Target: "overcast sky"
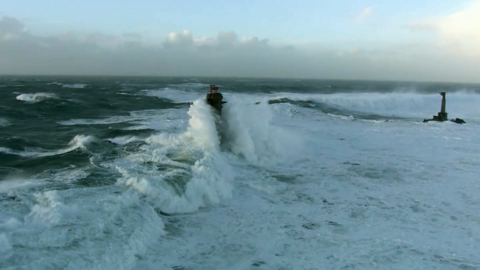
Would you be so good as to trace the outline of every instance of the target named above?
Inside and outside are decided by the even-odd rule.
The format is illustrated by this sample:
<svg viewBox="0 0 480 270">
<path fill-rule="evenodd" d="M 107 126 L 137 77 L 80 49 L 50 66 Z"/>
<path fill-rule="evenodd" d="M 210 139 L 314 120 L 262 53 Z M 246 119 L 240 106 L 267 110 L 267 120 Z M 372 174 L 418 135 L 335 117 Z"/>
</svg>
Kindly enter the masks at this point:
<svg viewBox="0 0 480 270">
<path fill-rule="evenodd" d="M 178 0 L 174 1 L 152 0 L 72 0 L 68 1 L 48 0 L 0 0 L 0 74 L 92 75 L 215 76 L 257 77 L 294 77 L 303 78 L 480 82 L 480 1 L 442 0 L 365 1 L 361 0 L 255 0 L 222 1 L 218 0 Z"/>
</svg>

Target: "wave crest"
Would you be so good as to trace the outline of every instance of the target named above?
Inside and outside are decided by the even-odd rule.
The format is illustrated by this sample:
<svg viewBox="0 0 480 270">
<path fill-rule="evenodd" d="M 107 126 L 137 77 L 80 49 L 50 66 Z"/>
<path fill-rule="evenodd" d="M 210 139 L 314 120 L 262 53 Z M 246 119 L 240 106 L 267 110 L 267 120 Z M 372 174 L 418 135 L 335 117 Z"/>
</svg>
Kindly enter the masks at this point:
<svg viewBox="0 0 480 270">
<path fill-rule="evenodd" d="M 145 140 L 146 145 L 142 146 L 140 153 L 135 153 L 118 159 L 111 164 L 122 176 L 117 183 L 130 187 L 146 196 L 155 207 L 166 213 L 186 213 L 195 211 L 202 207 L 218 203 L 232 196 L 232 188 L 233 173 L 229 165 L 224 159 L 219 146 L 220 142 L 215 125 L 216 119 L 210 106 L 202 99 L 194 102 L 191 106 L 188 113 L 191 117 L 186 131 L 180 134 L 168 133 L 163 133 L 151 136 Z"/>
<path fill-rule="evenodd" d="M 40 93 L 30 94 L 21 94 L 16 97 L 17 100 L 23 101 L 29 103 L 36 103 L 44 101 L 50 99 L 58 99 L 58 98 L 55 94 L 51 93 L 46 93 L 38 92 Z"/>
<path fill-rule="evenodd" d="M 86 146 L 97 139 L 94 136 L 76 135 L 69 143 L 70 146 L 59 150 L 52 151 L 48 151 L 44 149 L 31 149 L 23 151 L 18 151 L 3 147 L 0 147 L 0 152 L 7 154 L 20 156 L 22 157 L 35 158 L 53 156 L 64 154 L 73 151 L 77 149 L 81 149 L 86 150 Z"/>
</svg>

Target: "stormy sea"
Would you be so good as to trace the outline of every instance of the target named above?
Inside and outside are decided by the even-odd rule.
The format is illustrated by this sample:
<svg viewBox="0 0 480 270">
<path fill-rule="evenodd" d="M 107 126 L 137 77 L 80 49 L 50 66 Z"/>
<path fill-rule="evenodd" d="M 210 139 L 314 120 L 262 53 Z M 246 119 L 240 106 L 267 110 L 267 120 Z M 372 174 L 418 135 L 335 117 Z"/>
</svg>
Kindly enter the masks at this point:
<svg viewBox="0 0 480 270">
<path fill-rule="evenodd" d="M 38 77 L 4 76 L 0 78 L 0 269 L 7 269 L 335 269 L 480 269 L 480 86 L 467 84 L 276 79 L 141 77 Z M 226 102 L 220 115 L 204 101 L 210 84 L 217 85 Z M 446 92 L 446 110 L 450 119 L 462 118 L 467 124 L 448 122 L 422 122 L 440 112 L 441 90 Z"/>
</svg>

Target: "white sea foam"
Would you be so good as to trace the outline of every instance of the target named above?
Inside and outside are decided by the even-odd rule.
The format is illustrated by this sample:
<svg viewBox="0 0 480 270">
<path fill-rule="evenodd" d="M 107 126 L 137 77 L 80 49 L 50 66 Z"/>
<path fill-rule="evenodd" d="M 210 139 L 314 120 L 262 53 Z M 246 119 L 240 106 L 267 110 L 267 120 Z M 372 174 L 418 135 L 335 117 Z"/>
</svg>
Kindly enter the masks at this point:
<svg viewBox="0 0 480 270">
<path fill-rule="evenodd" d="M 349 93 L 327 94 L 310 94 L 306 95 L 300 94 L 283 94 L 275 97 L 278 99 L 286 97 L 295 100 L 307 100 L 319 102 L 349 110 L 379 114 L 389 116 L 421 117 L 426 118 L 431 118 L 431 115 L 436 115 L 440 110 L 440 106 L 442 97 L 437 93 L 433 94 L 422 94 L 407 92 L 396 92 L 392 93 Z M 474 117 L 476 118 L 480 116 L 480 111 L 475 106 L 480 100 L 480 95 L 469 92 L 455 92 L 447 94 L 447 110 L 453 118 Z"/>
<path fill-rule="evenodd" d="M 0 244 L 4 251 L 10 252 L 12 244 L 19 240 L 19 236 L 13 236 L 13 242 L 9 239 L 16 230 L 23 230 L 20 239 L 31 240 L 22 244 L 29 259 L 20 263 L 26 267 L 45 268 L 49 265 L 56 265 L 62 268 L 79 269 L 101 269 L 126 268 L 131 269 L 135 264 L 137 254 L 144 254 L 151 243 L 155 241 L 164 234 L 162 221 L 151 207 L 141 202 L 136 194 L 129 192 L 119 196 L 103 194 L 109 190 L 97 191 L 77 189 L 75 193 L 68 190 L 58 191 L 48 191 L 34 193 L 34 199 L 22 222 L 13 219 L 0 221 L 0 226 L 6 233 L 6 237 L 0 237 Z M 0 262 L 5 266 L 19 263 L 11 253 L 3 253 Z M 62 250 L 50 252 L 46 247 Z"/>
<path fill-rule="evenodd" d="M 10 123 L 7 119 L 1 118 L 0 119 L 0 127 L 5 127 L 10 125 Z"/>
<path fill-rule="evenodd" d="M 75 88 L 80 89 L 84 88 L 89 84 L 79 83 L 68 84 L 57 82 L 52 82 L 47 84 L 48 85 L 56 85 L 60 86 L 64 88 Z"/>
<path fill-rule="evenodd" d="M 86 84 L 80 83 L 77 83 L 73 84 L 62 84 L 62 87 L 67 88 L 72 88 L 81 89 L 86 87 L 88 85 Z"/>
<path fill-rule="evenodd" d="M 55 94 L 51 93 L 37 93 L 33 94 L 21 94 L 16 97 L 17 100 L 23 101 L 29 103 L 36 103 L 50 99 L 56 99 L 58 98 Z"/>
<path fill-rule="evenodd" d="M 0 264 L 6 267 L 90 269 L 251 269 L 349 269 L 476 269 L 480 267 L 477 250 L 480 245 L 479 180 L 480 157 L 478 153 L 480 124 L 472 119 L 478 111 L 475 94 L 447 94 L 447 110 L 452 117 L 465 112 L 467 124 L 408 121 L 346 121 L 318 111 L 289 104 L 254 105 L 250 101 L 259 101 L 256 94 L 244 99 L 234 95 L 228 96 L 221 119 L 217 119 L 212 109 L 199 99 L 191 107 L 186 122 L 184 110 L 171 111 L 173 125 L 148 139 L 138 152 L 124 152 L 113 161 L 98 162 L 104 169 L 111 168 L 120 174 L 115 186 L 44 190 L 20 185 L 6 189 L 0 213 Z M 425 119 L 438 111 L 440 95 L 410 96 L 411 101 L 426 99 L 423 105 L 409 103 L 407 97 L 354 95 L 358 100 L 344 96 L 320 97 L 323 102 L 360 111 L 382 114 L 392 111 Z M 222 135 L 221 139 L 213 130 L 223 125 Z M 299 99 L 312 99 L 312 95 L 298 95 Z M 401 112 L 416 107 L 422 112 Z M 158 214 L 159 210 L 174 215 L 164 216 Z M 119 144 L 132 138 L 117 138 Z M 432 108 L 419 108 L 431 102 Z"/>
<path fill-rule="evenodd" d="M 121 136 L 119 137 L 118 137 L 107 139 L 109 141 L 116 144 L 123 145 L 127 144 L 131 142 L 138 141 L 142 141 L 144 140 L 136 136 Z"/>
<path fill-rule="evenodd" d="M 113 164 L 122 175 L 119 183 L 133 188 L 142 194 L 147 195 L 154 205 L 163 211 L 170 213 L 185 213 L 194 211 L 206 206 L 219 203 L 223 200 L 231 197 L 231 183 L 233 176 L 229 165 L 223 160 L 219 151 L 220 142 L 215 127 L 215 121 L 211 107 L 206 104 L 204 100 L 196 100 L 189 110 L 190 119 L 188 128 L 184 133 L 176 134 L 170 134 L 166 133 L 152 136 L 146 140 L 147 145 L 143 147 L 143 153 L 134 154 L 118 160 Z M 145 166 L 145 162 L 173 165 L 178 168 L 159 174 L 157 167 Z M 183 190 L 179 194 L 173 185 Z M 170 183 L 174 178 L 178 183 Z"/>
<path fill-rule="evenodd" d="M 204 94 L 200 92 L 193 91 L 181 90 L 174 88 L 163 88 L 165 89 L 151 90 L 144 90 L 145 95 L 155 97 L 163 98 L 171 100 L 175 102 L 192 102 L 204 96 Z"/>
<path fill-rule="evenodd" d="M 33 183 L 29 180 L 21 179 L 10 179 L 4 180 L 6 179 L 0 179 L 0 193 L 5 193 L 13 189 L 18 188 L 24 187 L 31 184 Z"/>
<path fill-rule="evenodd" d="M 64 121 L 60 121 L 59 124 L 68 126 L 72 125 L 106 125 L 122 123 L 132 123 L 134 126 L 123 128 L 126 130 L 142 130 L 147 129 L 164 130 L 169 130 L 178 128 L 183 125 L 183 121 L 187 120 L 186 115 L 179 115 L 173 110 L 146 110 L 142 111 L 132 111 L 129 116 L 114 116 L 102 119 L 72 119 Z"/>
<path fill-rule="evenodd" d="M 48 85 L 62 85 L 62 83 L 56 82 L 52 82 L 50 83 L 46 84 Z"/>
<path fill-rule="evenodd" d="M 8 251 L 12 248 L 7 237 L 3 232 L 1 235 L 0 233 L 0 254 L 4 253 Z"/>
<path fill-rule="evenodd" d="M 300 134 L 286 131 L 275 126 L 272 123 L 274 110 L 269 106 L 265 100 L 257 104 L 250 100 L 244 101 L 245 98 L 231 97 L 223 110 L 223 114 L 225 146 L 234 153 L 242 156 L 248 160 L 251 164 L 257 164 L 267 162 L 278 162 L 284 159 L 294 160 L 302 150 L 303 146 L 303 139 Z"/>
<path fill-rule="evenodd" d="M 30 157 L 34 158 L 52 156 L 64 154 L 75 150 L 80 148 L 85 150 L 87 145 L 97 139 L 93 136 L 77 135 L 68 143 L 69 147 L 57 150 L 51 151 L 39 148 L 27 149 L 23 151 L 18 151 L 3 147 L 0 147 L 0 152 L 8 154 L 21 156 L 24 157 Z"/>
<path fill-rule="evenodd" d="M 186 90 L 197 89 L 208 88 L 209 86 L 209 84 L 194 82 L 187 82 L 189 83 L 171 84 L 169 86 L 177 89 Z"/>
<path fill-rule="evenodd" d="M 105 125 L 121 123 L 134 121 L 142 119 L 128 116 L 114 116 L 104 119 L 73 119 L 59 122 L 59 124 L 64 125 Z"/>
<path fill-rule="evenodd" d="M 352 121 L 356 119 L 351 115 L 346 116 L 342 115 L 332 114 L 333 113 L 328 113 L 328 115 L 333 117 L 339 119 L 347 121 Z"/>
</svg>

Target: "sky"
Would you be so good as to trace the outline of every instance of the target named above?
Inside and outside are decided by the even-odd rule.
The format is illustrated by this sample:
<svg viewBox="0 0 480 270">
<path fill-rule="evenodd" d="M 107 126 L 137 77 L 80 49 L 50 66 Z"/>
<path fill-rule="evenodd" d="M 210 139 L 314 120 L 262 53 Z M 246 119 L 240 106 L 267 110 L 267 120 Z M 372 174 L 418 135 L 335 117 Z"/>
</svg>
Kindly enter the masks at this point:
<svg viewBox="0 0 480 270">
<path fill-rule="evenodd" d="M 334 0 L 240 0 L 234 1 L 206 0 L 201 1 L 125 0 L 73 0 L 67 1 L 39 0 L 0 0 L 0 74 L 51 75 L 200 76 L 269 77 L 413 81 L 480 82 L 480 0 L 467 1 L 457 0 L 392 1 Z"/>
</svg>

